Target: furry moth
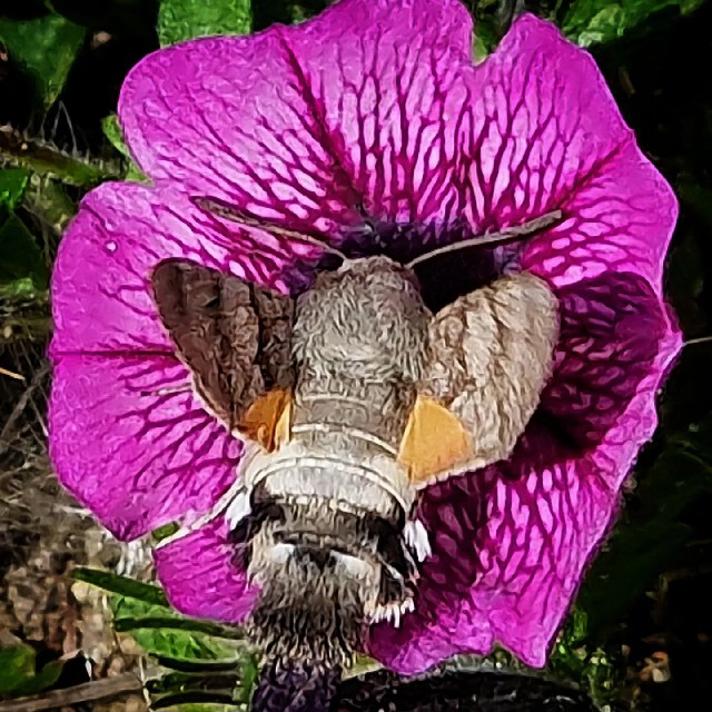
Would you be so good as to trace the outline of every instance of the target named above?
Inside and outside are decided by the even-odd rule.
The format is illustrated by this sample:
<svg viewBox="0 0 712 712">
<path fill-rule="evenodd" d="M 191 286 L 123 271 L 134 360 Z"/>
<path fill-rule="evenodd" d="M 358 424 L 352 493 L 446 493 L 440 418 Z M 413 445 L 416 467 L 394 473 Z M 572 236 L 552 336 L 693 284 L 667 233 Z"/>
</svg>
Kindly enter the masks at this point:
<svg viewBox="0 0 712 712">
<path fill-rule="evenodd" d="M 158 312 L 206 407 L 246 444 L 236 493 L 226 510 L 235 556 L 261 594 L 247 626 L 266 662 L 253 704 L 256 709 L 319 709 L 325 707 L 342 670 L 363 646 L 368 625 L 382 620 L 396 626 L 416 607 L 419 569 L 431 552 L 427 530 L 415 515 L 418 491 L 438 480 L 487 465 L 508 456 L 535 409 L 551 370 L 558 325 L 556 299 L 544 282 L 527 273 L 512 274 L 459 298 L 433 315 L 425 305 L 413 266 L 379 256 L 344 260 L 337 270 L 319 272 L 312 287 L 292 298 L 179 258 L 160 262 L 152 276 Z M 519 229 L 521 236 L 552 223 L 559 215 Z M 208 202 L 207 207 L 222 215 L 227 210 Z M 286 231 L 258 225 L 278 236 Z M 226 215 L 252 226 L 243 216 Z M 500 239 L 518 236 L 515 229 Z M 294 702 L 297 688 L 302 702 Z"/>
</svg>

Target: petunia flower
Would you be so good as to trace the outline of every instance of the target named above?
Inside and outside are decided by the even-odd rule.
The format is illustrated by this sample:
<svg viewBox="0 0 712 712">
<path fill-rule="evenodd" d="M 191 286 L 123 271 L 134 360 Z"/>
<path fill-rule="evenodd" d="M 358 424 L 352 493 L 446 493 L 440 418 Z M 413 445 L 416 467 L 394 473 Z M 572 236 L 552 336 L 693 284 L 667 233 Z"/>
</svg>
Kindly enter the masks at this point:
<svg viewBox="0 0 712 712">
<path fill-rule="evenodd" d="M 131 70 L 120 93 L 119 116 L 131 153 L 153 184 L 105 183 L 87 195 L 60 246 L 52 284 L 55 331 L 50 351 L 55 370 L 50 412 L 51 454 L 62 482 L 119 539 L 132 540 L 175 520 L 186 530 L 155 553 L 158 575 L 174 607 L 188 614 L 234 623 L 244 620 L 256 600 L 227 540 L 224 500 L 235 480 L 242 447 L 185 386 L 191 380 L 159 318 L 150 287 L 151 270 L 165 258 L 180 257 L 284 291 L 297 289 L 309 275 L 299 268 L 310 246 L 255 233 L 200 207 L 194 198 L 207 195 L 278 226 L 318 236 L 326 242 L 397 256 L 518 225 L 557 210 L 563 219 L 524 242 L 514 256 L 516 267 L 543 278 L 559 300 L 561 325 L 553 376 L 541 396 L 540 406 L 508 459 L 428 487 L 420 494 L 419 515 L 430 535 L 432 554 L 424 564 L 415 608 L 397 628 L 383 621 L 370 631 L 368 652 L 396 671 L 415 674 L 456 653 L 488 653 L 498 643 L 532 666 L 542 666 L 589 563 L 617 516 L 625 477 L 656 426 L 655 396 L 681 345 L 680 333 L 662 295 L 663 262 L 678 210 L 671 188 L 639 150 L 592 58 L 563 38 L 555 27 L 528 14 L 518 19 L 492 56 L 473 66 L 471 19 L 457 0 L 340 0 L 312 21 L 293 27 L 276 26 L 250 37 L 218 37 L 191 41 L 152 53 Z M 502 267 L 501 253 L 472 250 L 458 254 L 458 270 L 430 280 L 436 302 L 459 276 L 495 272 Z"/>
</svg>

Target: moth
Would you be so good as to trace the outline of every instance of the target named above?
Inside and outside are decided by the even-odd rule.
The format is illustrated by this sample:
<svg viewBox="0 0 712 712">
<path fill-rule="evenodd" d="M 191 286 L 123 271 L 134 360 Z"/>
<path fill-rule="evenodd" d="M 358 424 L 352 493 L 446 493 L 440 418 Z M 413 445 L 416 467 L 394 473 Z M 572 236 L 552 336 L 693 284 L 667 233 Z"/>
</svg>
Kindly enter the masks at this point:
<svg viewBox="0 0 712 712">
<path fill-rule="evenodd" d="M 404 264 L 382 255 L 350 259 L 324 243 L 323 250 L 337 254 L 341 262 L 337 269 L 318 272 L 310 289 L 288 296 L 180 258 L 160 262 L 151 278 L 159 315 L 206 408 L 245 444 L 235 495 L 225 510 L 236 558 L 260 593 L 247 627 L 266 662 L 253 704 L 256 709 L 293 709 L 287 704 L 300 688 L 305 710 L 325 707 L 342 670 L 364 645 L 369 625 L 381 621 L 396 626 L 416 608 L 419 574 L 430 553 L 429 532 L 417 516 L 418 492 L 439 480 L 473 470 L 507 457 L 534 411 L 551 370 L 558 325 L 556 297 L 542 280 L 526 272 L 512 273 L 459 298 L 433 315 L 424 302 L 414 266 L 449 246 Z M 201 206 L 221 216 L 280 237 L 315 241 L 258 221 L 206 198 Z M 479 238 L 463 245 L 519 239 L 557 221 L 558 212 L 498 235 Z"/>
</svg>

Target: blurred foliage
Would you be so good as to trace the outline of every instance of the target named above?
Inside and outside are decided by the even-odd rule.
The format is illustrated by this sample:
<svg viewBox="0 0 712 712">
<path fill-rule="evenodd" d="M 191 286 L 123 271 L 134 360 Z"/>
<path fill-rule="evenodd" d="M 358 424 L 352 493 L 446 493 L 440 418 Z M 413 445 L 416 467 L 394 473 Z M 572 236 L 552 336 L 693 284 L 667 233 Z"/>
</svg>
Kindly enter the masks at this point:
<svg viewBox="0 0 712 712">
<path fill-rule="evenodd" d="M 86 29 L 56 14 L 48 14 L 41 17 L 28 20 L 13 20 L 0 18 L 0 41 L 4 44 L 9 55 L 29 76 L 33 85 L 37 101 L 45 108 L 49 108 L 60 94 L 71 67 L 86 35 Z"/>
<path fill-rule="evenodd" d="M 479 62 L 494 50 L 519 10 L 526 9 L 557 23 L 568 37 L 589 49 L 600 66 L 627 122 L 635 129 L 642 148 L 674 186 L 682 209 L 667 267 L 666 288 L 690 343 L 683 353 L 661 399 L 662 427 L 642 455 L 626 492 L 620 520 L 592 566 L 567 623 L 553 647 L 547 674 L 582 686 L 604 710 L 696 708 L 696 699 L 711 696 L 712 582 L 712 387 L 708 374 L 712 343 L 697 340 L 712 335 L 712 242 L 712 86 L 703 76 L 712 51 L 712 2 L 696 0 L 465 0 L 475 19 L 474 55 Z M 47 288 L 51 265 L 61 233 L 87 189 L 107 179 L 147 180 L 132 160 L 115 113 L 120 84 L 131 66 L 158 47 L 201 35 L 258 31 L 276 22 L 299 22 L 324 9 L 327 0 L 102 0 L 6 0 L 0 7 L 0 345 L 19 334 L 46 339 L 49 322 Z M 75 577 L 108 591 L 117 632 L 131 635 L 165 671 L 148 683 L 157 708 L 179 704 L 182 711 L 212 712 L 244 704 L 257 668 L 239 631 L 181 616 L 170 609 L 160 588 L 104 572 L 78 570 Z M 59 666 L 42 665 L 32 647 L 21 642 L 0 648 L 0 695 L 19 695 L 54 685 Z M 509 655 L 500 650 L 482 665 L 522 669 Z M 670 671 L 661 668 L 663 656 L 669 656 Z"/>
<path fill-rule="evenodd" d="M 563 20 L 562 28 L 568 37 L 585 47 L 599 43 L 606 43 L 621 37 L 628 31 L 644 22 L 648 17 L 668 7 L 678 7 L 682 13 L 687 14 L 692 12 L 702 4 L 703 0 L 622 0 L 618 3 L 607 0 L 576 0 L 571 5 Z"/>
<path fill-rule="evenodd" d="M 55 684 L 61 674 L 63 665 L 61 661 L 53 661 L 46 664 L 38 671 L 36 660 L 36 652 L 31 646 L 22 643 L 17 645 L 0 648 L 0 697 L 9 695 L 16 696 L 37 693 Z"/>
<path fill-rule="evenodd" d="M 209 2 L 202 0 L 161 0 L 158 21 L 158 35 L 162 46 L 179 42 L 191 38 L 221 34 L 245 34 L 250 31 L 252 22 L 251 0 L 213 0 Z"/>
<path fill-rule="evenodd" d="M 72 574 L 74 578 L 91 584 L 109 592 L 114 628 L 118 633 L 127 633 L 159 664 L 168 671 L 151 680 L 147 688 L 151 694 L 153 709 L 161 709 L 189 702 L 218 703 L 239 706 L 245 702 L 256 675 L 256 660 L 253 652 L 238 629 L 182 616 L 170 607 L 163 592 L 159 587 L 106 571 L 79 567 Z M 187 712 L 188 707 L 181 706 L 182 712 Z"/>
</svg>

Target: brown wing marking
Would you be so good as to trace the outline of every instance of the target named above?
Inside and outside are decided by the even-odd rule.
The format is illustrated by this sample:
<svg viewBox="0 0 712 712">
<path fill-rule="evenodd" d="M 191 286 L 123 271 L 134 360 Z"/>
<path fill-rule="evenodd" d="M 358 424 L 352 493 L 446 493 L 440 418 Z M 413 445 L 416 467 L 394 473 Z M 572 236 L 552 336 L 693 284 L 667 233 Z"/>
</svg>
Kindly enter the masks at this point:
<svg viewBox="0 0 712 712">
<path fill-rule="evenodd" d="M 177 354 L 191 371 L 197 392 L 217 417 L 227 424 L 232 432 L 237 431 L 271 450 L 276 444 L 275 436 L 279 422 L 288 428 L 291 396 L 294 377 L 291 361 L 291 334 L 294 315 L 294 300 L 185 259 L 171 259 L 160 263 L 152 275 L 153 292 L 160 316 L 176 347 Z"/>
</svg>

